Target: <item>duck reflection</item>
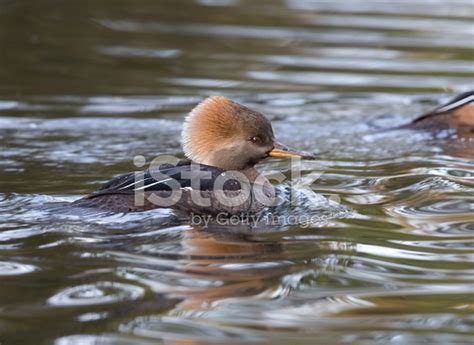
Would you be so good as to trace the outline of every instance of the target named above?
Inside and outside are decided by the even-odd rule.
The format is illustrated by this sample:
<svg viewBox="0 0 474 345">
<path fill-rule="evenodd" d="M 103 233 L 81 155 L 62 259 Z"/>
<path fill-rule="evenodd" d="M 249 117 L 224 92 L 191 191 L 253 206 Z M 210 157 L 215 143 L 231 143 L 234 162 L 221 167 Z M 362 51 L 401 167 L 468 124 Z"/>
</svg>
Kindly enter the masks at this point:
<svg viewBox="0 0 474 345">
<path fill-rule="evenodd" d="M 221 327 L 215 328 L 211 324 L 201 321 L 207 318 L 203 315 L 218 313 L 220 302 L 249 297 L 261 300 L 280 298 L 290 293 L 295 280 L 301 279 L 299 272 L 307 272 L 310 266 L 316 272 L 333 271 L 344 267 L 354 250 L 353 245 L 346 242 L 326 240 L 318 234 L 322 229 L 303 229 L 298 226 L 287 228 L 283 233 L 265 225 L 254 227 L 246 225 L 222 225 L 210 222 L 207 226 L 190 226 L 186 231 L 182 231 L 178 249 L 161 243 L 139 253 L 144 258 L 151 256 L 151 260 L 157 260 L 153 274 L 150 265 L 145 266 L 149 269 L 148 277 L 143 279 L 131 276 L 127 277 L 146 284 L 158 295 L 177 301 L 175 305 L 164 314 L 141 316 L 122 324 L 121 330 L 132 333 L 143 331 L 152 332 L 157 331 L 156 338 L 166 339 L 173 336 L 167 325 L 177 323 L 184 327 L 194 328 L 199 332 L 223 332 Z M 202 344 L 196 337 L 189 337 L 185 335 L 176 344 Z M 314 236 L 315 241 L 302 240 L 301 236 Z M 167 260 L 168 267 L 163 266 L 163 259 L 173 255 L 172 260 Z M 208 342 L 208 338 L 204 337 L 203 344 Z M 221 334 L 224 340 L 229 335 Z M 200 322 L 194 319 L 198 314 Z M 135 262 L 133 266 L 142 266 Z M 315 240 L 319 235 L 321 240 Z"/>
</svg>

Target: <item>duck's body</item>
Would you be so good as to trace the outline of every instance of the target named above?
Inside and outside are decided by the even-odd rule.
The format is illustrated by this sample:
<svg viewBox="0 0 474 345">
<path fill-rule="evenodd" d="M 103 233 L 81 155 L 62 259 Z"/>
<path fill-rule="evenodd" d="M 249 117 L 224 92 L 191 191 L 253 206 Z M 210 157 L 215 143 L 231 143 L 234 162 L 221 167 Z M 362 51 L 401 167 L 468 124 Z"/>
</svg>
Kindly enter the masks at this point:
<svg viewBox="0 0 474 345">
<path fill-rule="evenodd" d="M 443 105 L 438 107 L 432 111 L 417 118 L 409 124 L 403 126 L 400 128 L 407 128 L 417 130 L 422 130 L 435 131 L 447 129 L 452 129 L 456 131 L 457 135 L 461 137 L 474 135 L 474 90 L 460 94 L 449 102 Z"/>
<path fill-rule="evenodd" d="M 155 169 L 151 169 L 144 172 L 133 172 L 121 175 L 108 182 L 98 190 L 85 197 L 73 202 L 73 206 L 84 207 L 92 207 L 103 210 L 117 212 L 130 212 L 145 211 L 157 208 L 170 207 L 174 209 L 197 214 L 214 214 L 223 213 L 231 215 L 246 213 L 256 213 L 262 210 L 266 206 L 256 198 L 252 197 L 248 198 L 242 191 L 243 185 L 249 181 L 253 191 L 257 178 L 264 182 L 261 189 L 269 199 L 276 195 L 273 186 L 252 167 L 238 172 L 246 177 L 245 181 L 240 181 L 241 176 L 230 171 L 215 167 L 196 163 L 189 160 L 181 160 L 175 165 L 166 164 Z M 193 170 L 196 174 L 207 173 L 209 178 L 200 179 L 199 187 L 192 186 Z M 178 183 L 175 197 L 171 196 L 170 178 Z M 224 184 L 216 190 L 216 180 L 220 177 L 229 177 Z M 233 200 L 233 204 L 222 202 L 218 194 L 224 192 L 226 197 Z M 195 202 L 199 197 L 209 202 Z M 159 198 L 163 198 L 164 202 L 160 203 Z"/>
<path fill-rule="evenodd" d="M 153 167 L 144 172 L 134 172 L 121 175 L 107 183 L 98 190 L 72 203 L 73 206 L 92 208 L 115 212 L 129 212 L 144 211 L 156 208 L 170 208 L 190 213 L 240 215 L 244 213 L 255 213 L 274 203 L 275 191 L 269 181 L 256 170 L 254 164 L 269 156 L 285 157 L 310 157 L 310 154 L 291 150 L 275 141 L 270 121 L 262 114 L 247 108 L 224 97 L 215 96 L 204 100 L 186 118 L 182 135 L 183 147 L 188 160 L 182 160 Z"/>
</svg>

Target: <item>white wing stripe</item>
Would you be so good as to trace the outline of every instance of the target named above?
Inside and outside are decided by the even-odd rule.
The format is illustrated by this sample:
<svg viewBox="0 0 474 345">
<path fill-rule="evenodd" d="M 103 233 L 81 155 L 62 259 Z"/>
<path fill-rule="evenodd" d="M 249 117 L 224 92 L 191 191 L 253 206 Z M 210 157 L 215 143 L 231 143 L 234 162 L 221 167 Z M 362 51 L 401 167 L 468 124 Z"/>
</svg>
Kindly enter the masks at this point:
<svg viewBox="0 0 474 345">
<path fill-rule="evenodd" d="M 139 180 L 132 183 L 123 187 L 119 188 L 119 190 L 122 190 L 132 186 L 138 183 L 145 181 L 148 178 L 144 178 L 146 179 Z"/>
<path fill-rule="evenodd" d="M 437 113 L 440 113 L 445 112 L 458 107 L 464 104 L 466 104 L 472 101 L 474 101 L 474 95 L 469 95 L 469 96 L 458 101 L 447 105 L 443 107 L 436 110 Z"/>
<path fill-rule="evenodd" d="M 168 179 L 157 181 L 151 184 L 142 186 L 142 187 L 135 188 L 134 191 L 144 190 L 145 189 L 149 187 L 153 186 L 157 184 L 164 183 L 164 182 L 172 180 L 172 178 L 168 178 Z"/>
</svg>

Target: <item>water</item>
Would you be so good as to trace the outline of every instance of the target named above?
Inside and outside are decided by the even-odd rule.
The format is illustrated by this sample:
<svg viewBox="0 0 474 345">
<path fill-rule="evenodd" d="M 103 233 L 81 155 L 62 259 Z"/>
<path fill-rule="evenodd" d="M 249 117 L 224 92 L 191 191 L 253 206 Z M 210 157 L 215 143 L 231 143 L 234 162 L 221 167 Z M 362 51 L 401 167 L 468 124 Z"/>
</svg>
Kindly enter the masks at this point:
<svg viewBox="0 0 474 345">
<path fill-rule="evenodd" d="M 449 133 L 430 134 L 401 132 L 380 134 L 380 129 L 403 124 L 460 92 L 473 89 L 473 1 L 238 1 L 88 1 L 61 3 L 46 1 L 4 1 L 0 8 L 0 206 L 0 344 L 201 344 L 224 343 L 319 344 L 358 344 L 471 343 L 473 334 L 473 310 L 474 152 L 468 140 L 457 140 Z M 160 153 L 182 156 L 179 137 L 183 117 L 198 101 L 210 94 L 222 94 L 263 112 L 272 119 L 278 139 L 292 146 L 319 153 L 318 161 L 303 163 L 302 180 L 321 174 L 311 188 L 351 211 L 316 223 L 272 226 L 194 226 L 165 209 L 139 214 L 98 216 L 50 215 L 34 209 L 43 202 L 76 199 L 117 174 L 134 170 L 133 157 L 139 154 L 151 159 Z M 266 161 L 258 167 L 267 174 L 288 170 L 287 161 Z M 308 216 L 321 215 L 317 209 L 308 209 Z"/>
</svg>

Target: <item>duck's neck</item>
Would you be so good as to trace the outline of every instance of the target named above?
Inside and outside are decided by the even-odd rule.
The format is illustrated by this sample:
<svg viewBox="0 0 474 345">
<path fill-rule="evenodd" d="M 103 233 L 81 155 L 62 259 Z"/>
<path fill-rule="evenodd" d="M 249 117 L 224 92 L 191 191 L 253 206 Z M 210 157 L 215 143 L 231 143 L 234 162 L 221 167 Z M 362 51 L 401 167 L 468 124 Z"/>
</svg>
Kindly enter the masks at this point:
<svg viewBox="0 0 474 345">
<path fill-rule="evenodd" d="M 240 172 L 246 176 L 249 181 L 254 187 L 253 192 L 256 197 L 261 193 L 263 193 L 263 198 L 274 198 L 276 194 L 275 188 L 266 177 L 259 172 L 256 168 L 252 166 L 241 171 Z"/>
<path fill-rule="evenodd" d="M 254 166 L 250 167 L 249 167 L 239 171 L 249 179 L 250 183 L 254 183 L 256 179 L 260 176 L 260 174 L 257 169 Z"/>
</svg>

